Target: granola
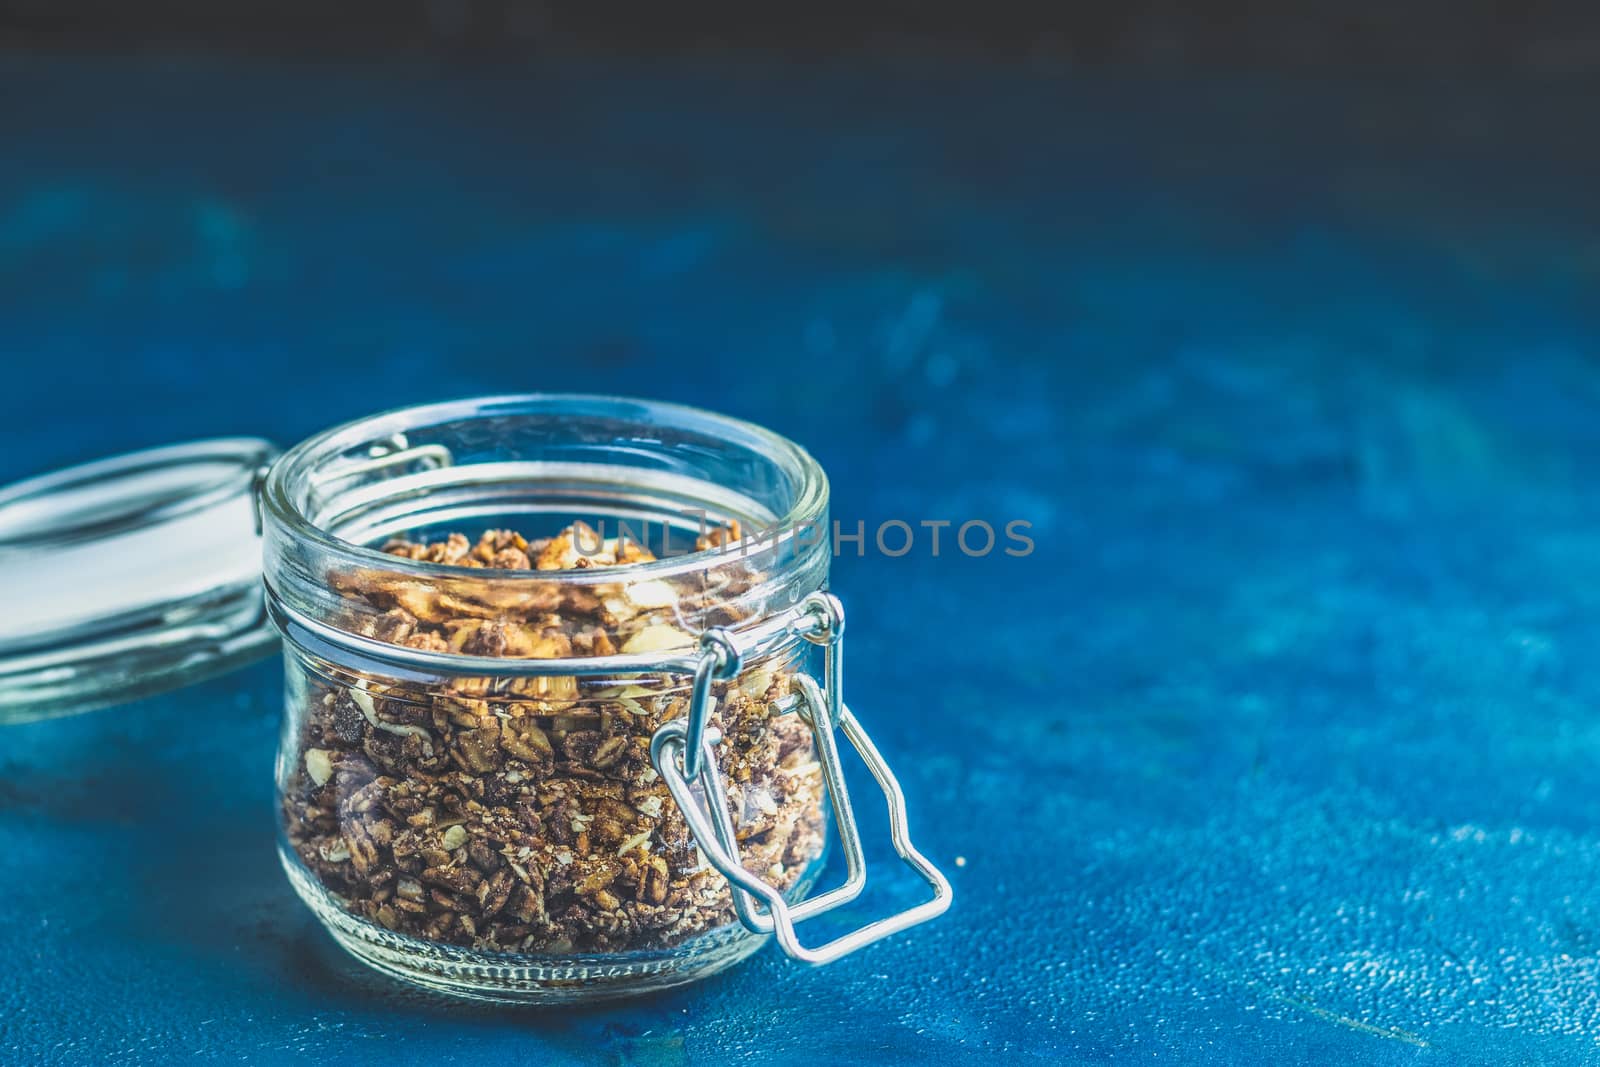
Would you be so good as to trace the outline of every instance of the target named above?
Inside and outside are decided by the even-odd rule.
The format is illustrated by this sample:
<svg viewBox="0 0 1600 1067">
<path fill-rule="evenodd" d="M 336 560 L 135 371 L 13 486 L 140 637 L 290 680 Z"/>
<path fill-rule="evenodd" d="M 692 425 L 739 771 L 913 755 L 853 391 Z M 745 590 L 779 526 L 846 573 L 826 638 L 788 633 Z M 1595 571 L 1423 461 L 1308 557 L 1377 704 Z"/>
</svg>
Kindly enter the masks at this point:
<svg viewBox="0 0 1600 1067">
<path fill-rule="evenodd" d="M 667 947 L 735 920 L 727 883 L 701 858 L 681 814 L 649 760 L 649 742 L 658 725 L 687 712 L 686 679 L 466 678 L 427 689 L 350 675 L 328 664 L 306 662 L 305 705 L 292 724 L 296 757 L 283 789 L 282 813 L 287 840 L 310 873 L 350 912 L 399 933 L 478 949 L 554 953 Z M 565 658 L 656 651 L 693 644 L 690 628 L 739 622 L 736 588 L 701 584 L 685 589 L 657 580 L 581 585 L 554 580 L 444 587 L 385 572 L 333 576 L 333 587 L 352 605 L 351 624 L 369 637 L 407 647 L 491 657 Z M 776 706 L 789 693 L 789 663 L 752 664 L 733 681 L 716 683 L 712 721 L 724 734 L 717 753 L 746 868 L 781 889 L 791 888 L 822 849 L 824 791 L 808 727 Z M 647 548 L 627 541 L 605 541 L 581 523 L 536 542 L 511 531 L 489 530 L 475 544 L 459 533 L 431 543 L 394 540 L 383 551 L 408 559 L 470 567 L 557 572 L 651 561 Z M 737 527 L 706 534 L 702 548 L 738 539 Z"/>
</svg>

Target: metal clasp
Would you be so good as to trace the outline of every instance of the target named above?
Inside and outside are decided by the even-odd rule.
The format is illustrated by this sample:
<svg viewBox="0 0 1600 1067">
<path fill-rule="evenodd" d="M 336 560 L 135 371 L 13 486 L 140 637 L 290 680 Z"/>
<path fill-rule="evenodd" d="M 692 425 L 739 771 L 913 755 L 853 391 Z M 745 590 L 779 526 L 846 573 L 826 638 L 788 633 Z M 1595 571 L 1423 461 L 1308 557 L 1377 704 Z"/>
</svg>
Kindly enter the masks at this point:
<svg viewBox="0 0 1600 1067">
<path fill-rule="evenodd" d="M 696 842 L 708 861 L 729 882 L 736 913 L 744 926 L 757 934 L 774 933 L 787 956 L 813 964 L 826 964 L 871 943 L 942 914 L 950 906 L 953 891 L 947 879 L 911 843 L 903 793 L 891 770 L 842 699 L 844 615 L 837 597 L 815 592 L 803 604 L 807 639 L 825 647 L 824 686 L 804 674 L 794 677 L 802 699 L 799 713 L 809 721 L 816 744 L 817 757 L 834 810 L 847 865 L 847 877 L 842 886 L 791 905 L 781 892 L 744 868 L 739 857 L 737 837 L 712 747 L 720 738 L 716 729 L 707 727 L 712 677 L 733 677 L 739 666 L 738 650 L 724 630 L 704 633 L 688 715 L 662 724 L 652 737 L 651 760 L 682 812 Z M 929 883 L 934 895 L 924 903 L 862 927 L 816 948 L 807 948 L 798 941 L 794 924 L 854 900 L 865 886 L 866 876 L 860 838 L 849 799 L 834 737 L 835 726 L 842 730 L 875 778 L 887 799 L 892 842 L 899 856 Z M 702 806 L 691 785 L 698 781 L 706 803 Z"/>
<path fill-rule="evenodd" d="M 312 480 L 314 491 L 321 492 L 329 485 L 387 468 L 416 463 L 423 471 L 453 466 L 454 460 L 451 451 L 444 445 L 434 444 L 411 446 L 404 433 L 398 432 L 369 446 L 366 458 L 350 461 L 314 476 Z M 264 463 L 254 471 L 251 488 L 251 500 L 255 534 L 260 537 L 264 531 L 261 497 L 272 463 Z"/>
<path fill-rule="evenodd" d="M 318 490 L 326 489 L 327 485 L 388 468 L 416 463 L 423 469 L 435 469 L 453 466 L 454 460 L 451 452 L 445 445 L 431 444 L 411 446 L 404 433 L 397 432 L 386 439 L 372 444 L 368 449 L 366 458 L 347 462 L 315 475 L 312 480 Z"/>
</svg>

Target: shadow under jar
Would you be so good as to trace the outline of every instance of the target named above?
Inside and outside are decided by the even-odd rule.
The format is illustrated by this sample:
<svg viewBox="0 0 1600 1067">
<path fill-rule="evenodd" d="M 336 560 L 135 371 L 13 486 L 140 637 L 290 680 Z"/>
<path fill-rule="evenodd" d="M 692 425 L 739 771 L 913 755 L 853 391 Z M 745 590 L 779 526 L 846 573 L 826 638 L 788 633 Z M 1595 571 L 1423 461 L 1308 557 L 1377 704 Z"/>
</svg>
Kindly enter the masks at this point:
<svg viewBox="0 0 1600 1067">
<path fill-rule="evenodd" d="M 821 964 L 948 908 L 950 886 L 909 844 L 899 788 L 842 700 L 842 608 L 825 590 L 829 557 L 826 477 L 797 445 L 750 424 L 675 405 L 593 397 L 525 396 L 418 407 L 360 421 L 307 440 L 271 466 L 260 497 L 268 612 L 284 636 L 287 704 L 277 768 L 282 860 L 296 891 L 347 950 L 384 972 L 445 993 L 498 1000 L 549 1002 L 631 994 L 684 983 L 732 965 L 773 935 L 794 958 Z M 854 744 L 886 792 L 896 849 L 933 887 L 931 900 L 814 949 L 799 943 L 794 924 L 855 898 L 866 878 L 834 738 L 839 730 Z M 832 809 L 849 872 L 842 886 L 812 896 Z"/>
</svg>

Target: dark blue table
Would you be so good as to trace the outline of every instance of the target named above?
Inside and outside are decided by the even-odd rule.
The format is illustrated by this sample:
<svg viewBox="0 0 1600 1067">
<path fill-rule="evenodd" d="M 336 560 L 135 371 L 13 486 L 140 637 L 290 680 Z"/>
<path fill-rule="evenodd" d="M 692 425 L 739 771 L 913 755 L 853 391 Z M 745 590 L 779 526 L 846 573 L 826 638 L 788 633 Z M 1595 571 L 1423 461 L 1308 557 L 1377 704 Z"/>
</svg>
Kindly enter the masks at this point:
<svg viewBox="0 0 1600 1067">
<path fill-rule="evenodd" d="M 1600 474 L 1597 160 L 1585 111 L 1593 86 L 1321 84 L 919 64 L 559 63 L 528 70 L 65 58 L 0 63 L 0 481 L 117 450 L 219 434 L 261 434 L 287 444 L 328 424 L 406 402 L 505 390 L 600 390 L 694 402 L 766 423 L 808 445 L 830 471 L 840 519 L 1031 521 L 1031 557 L 845 554 L 834 578 L 851 611 L 850 700 L 902 776 L 918 841 L 956 883 L 948 917 L 819 972 L 790 965 L 775 950 L 700 986 L 626 1006 L 542 1013 L 444 1003 L 394 987 L 342 957 L 291 894 L 274 859 L 271 770 L 281 691 L 275 663 L 132 706 L 0 732 L 0 1057 L 22 1064 L 314 1059 L 334 1063 L 1104 1062 L 1570 1064 L 1600 1062 Z M 915 895 L 870 818 L 871 890 L 841 921 L 861 921 Z"/>
</svg>

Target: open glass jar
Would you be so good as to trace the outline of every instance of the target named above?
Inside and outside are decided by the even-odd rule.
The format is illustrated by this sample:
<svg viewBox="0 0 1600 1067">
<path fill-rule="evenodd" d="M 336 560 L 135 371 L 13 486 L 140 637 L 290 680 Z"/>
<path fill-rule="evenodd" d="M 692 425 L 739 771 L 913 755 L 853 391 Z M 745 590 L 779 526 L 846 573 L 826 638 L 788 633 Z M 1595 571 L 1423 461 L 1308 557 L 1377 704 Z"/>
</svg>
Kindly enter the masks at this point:
<svg viewBox="0 0 1600 1067">
<path fill-rule="evenodd" d="M 630 993 L 680 984 L 733 964 L 773 934 L 792 957 L 821 963 L 945 910 L 950 886 L 909 844 L 899 788 L 841 699 L 843 611 L 828 592 L 827 481 L 815 461 L 794 443 L 745 423 L 678 406 L 606 398 L 529 395 L 412 408 L 344 426 L 304 442 L 271 465 L 259 497 L 268 611 L 285 639 L 287 705 L 277 769 L 282 859 L 296 890 L 345 948 L 382 971 L 441 991 L 497 999 L 551 1001 Z M 896 849 L 933 887 L 930 901 L 813 950 L 800 945 L 793 924 L 855 898 L 865 883 L 861 852 L 834 742 L 836 728 L 854 743 L 886 792 Z M 832 807 L 849 873 L 840 887 L 813 894 Z"/>
</svg>

